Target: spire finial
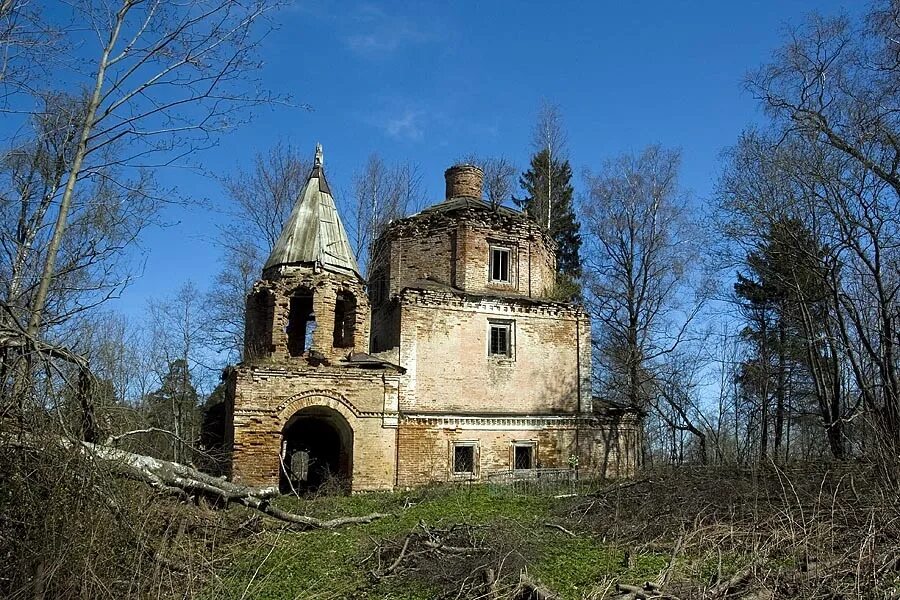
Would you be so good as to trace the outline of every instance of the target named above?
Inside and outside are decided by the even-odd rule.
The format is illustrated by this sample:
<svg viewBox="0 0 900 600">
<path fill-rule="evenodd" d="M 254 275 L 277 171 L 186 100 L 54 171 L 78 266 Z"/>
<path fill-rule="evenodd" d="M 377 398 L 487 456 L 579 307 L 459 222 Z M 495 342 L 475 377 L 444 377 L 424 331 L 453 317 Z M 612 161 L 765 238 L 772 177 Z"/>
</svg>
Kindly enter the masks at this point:
<svg viewBox="0 0 900 600">
<path fill-rule="evenodd" d="M 319 167 L 323 166 L 324 161 L 323 156 L 323 149 L 321 143 L 317 143 L 315 153 L 315 160 L 314 165 Z"/>
</svg>

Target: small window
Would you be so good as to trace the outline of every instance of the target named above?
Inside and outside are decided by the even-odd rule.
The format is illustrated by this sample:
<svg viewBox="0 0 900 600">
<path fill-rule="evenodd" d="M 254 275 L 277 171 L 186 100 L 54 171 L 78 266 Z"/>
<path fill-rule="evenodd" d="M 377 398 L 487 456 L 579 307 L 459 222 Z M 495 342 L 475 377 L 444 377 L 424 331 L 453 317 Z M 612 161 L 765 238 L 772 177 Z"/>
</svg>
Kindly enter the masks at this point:
<svg viewBox="0 0 900 600">
<path fill-rule="evenodd" d="M 514 446 L 514 469 L 519 470 L 529 470 L 534 468 L 534 444 L 518 444 Z"/>
<path fill-rule="evenodd" d="M 489 356 L 504 357 L 508 358 L 512 356 L 512 331 L 513 333 L 512 323 L 508 322 L 490 322 L 489 343 L 488 352 Z"/>
<path fill-rule="evenodd" d="M 506 248 L 496 247 L 491 247 L 490 254 L 490 279 L 494 282 L 510 282 L 509 268 L 510 256 L 510 250 Z"/>
<path fill-rule="evenodd" d="M 453 449 L 453 473 L 475 473 L 475 446 L 470 444 L 465 445 L 455 445 Z"/>
</svg>

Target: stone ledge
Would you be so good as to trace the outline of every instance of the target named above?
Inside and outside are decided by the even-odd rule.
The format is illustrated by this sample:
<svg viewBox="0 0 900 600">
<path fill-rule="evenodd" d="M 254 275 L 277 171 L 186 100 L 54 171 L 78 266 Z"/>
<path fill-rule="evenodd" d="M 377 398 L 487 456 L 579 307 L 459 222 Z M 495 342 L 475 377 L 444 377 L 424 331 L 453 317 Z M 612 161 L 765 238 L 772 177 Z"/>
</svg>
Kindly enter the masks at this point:
<svg viewBox="0 0 900 600">
<path fill-rule="evenodd" d="M 448 310 L 459 309 L 474 311 L 482 311 L 492 308 L 503 309 L 503 312 L 538 315 L 556 318 L 563 316 L 574 318 L 587 318 L 583 307 L 567 303 L 533 298 L 524 296 L 477 294 L 451 290 L 442 291 L 408 287 L 403 289 L 399 295 L 401 304 L 430 307 L 437 307 Z"/>
</svg>

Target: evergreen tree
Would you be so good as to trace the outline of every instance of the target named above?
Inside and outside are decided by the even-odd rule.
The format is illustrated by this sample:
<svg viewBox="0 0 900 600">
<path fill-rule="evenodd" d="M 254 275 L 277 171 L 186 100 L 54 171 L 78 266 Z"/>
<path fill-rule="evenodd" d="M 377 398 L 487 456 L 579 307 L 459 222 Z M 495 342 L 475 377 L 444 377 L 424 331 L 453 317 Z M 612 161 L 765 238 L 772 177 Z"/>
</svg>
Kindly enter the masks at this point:
<svg viewBox="0 0 900 600">
<path fill-rule="evenodd" d="M 158 449 L 162 457 L 180 462 L 186 456 L 186 452 L 198 437 L 200 416 L 198 394 L 192 382 L 190 370 L 185 360 L 177 359 L 169 363 L 168 371 L 163 377 L 161 387 L 146 397 L 149 425 L 169 432 L 175 436 L 165 436 L 159 440 Z"/>
<path fill-rule="evenodd" d="M 543 149 L 532 156 L 529 169 L 520 177 L 520 184 L 525 193 L 525 198 L 514 198 L 515 204 L 534 218 L 545 229 L 548 224 L 548 203 L 550 212 L 549 225 L 549 234 L 558 245 L 557 256 L 557 272 L 571 280 L 581 277 L 580 249 L 582 241 L 573 204 L 574 190 L 571 183 L 572 171 L 568 160 L 551 159 L 547 149 Z"/>
<path fill-rule="evenodd" d="M 834 376 L 835 353 L 822 342 L 831 338 L 825 330 L 829 317 L 826 293 L 826 272 L 827 252 L 802 223 L 794 219 L 784 219 L 773 224 L 759 248 L 746 256 L 747 274 L 739 273 L 734 287 L 747 323 L 742 335 L 750 344 L 752 355 L 740 366 L 740 383 L 745 392 L 758 398 L 760 403 L 760 455 L 765 456 L 768 451 L 770 413 L 774 416 L 774 450 L 776 454 L 781 450 L 786 422 L 791 416 L 791 397 L 815 396 L 827 432 L 832 453 L 841 458 L 844 452 L 840 429 L 839 395 L 833 388 L 841 384 Z"/>
</svg>

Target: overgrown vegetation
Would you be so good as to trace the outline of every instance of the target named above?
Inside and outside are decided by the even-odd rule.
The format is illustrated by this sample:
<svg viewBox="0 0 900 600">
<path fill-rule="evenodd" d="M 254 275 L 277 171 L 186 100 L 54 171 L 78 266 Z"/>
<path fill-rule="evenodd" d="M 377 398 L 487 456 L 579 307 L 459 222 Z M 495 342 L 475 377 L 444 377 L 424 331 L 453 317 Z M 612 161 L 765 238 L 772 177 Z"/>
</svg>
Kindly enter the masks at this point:
<svg viewBox="0 0 900 600">
<path fill-rule="evenodd" d="M 558 279 L 547 295 L 556 300 L 583 299 L 593 321 L 594 391 L 605 399 L 647 411 L 646 469 L 634 480 L 581 487 L 579 496 L 523 494 L 501 487 L 472 486 L 346 497 L 276 498 L 196 471 L 222 472 L 224 389 L 212 381 L 221 366 L 242 355 L 245 299 L 306 178 L 308 165 L 293 146 L 279 145 L 224 182 L 234 221 L 223 233 L 223 269 L 207 294 L 188 282 L 168 300 L 155 300 L 140 324 L 104 311 L 106 301 L 123 293 L 139 269 L 134 248 L 176 199 L 161 180 L 162 169 L 206 149 L 259 105 L 278 100 L 254 79 L 261 71 L 256 52 L 279 0 L 137 0 L 65 2 L 55 11 L 26 0 L 0 1 L 0 92 L 9 124 L 0 163 L 0 593 L 9 598 L 175 597 L 190 598 L 583 598 L 699 597 L 894 598 L 900 587 L 898 481 L 900 440 L 900 123 L 898 116 L 900 1 L 877 0 L 861 19 L 811 17 L 747 81 L 769 118 L 726 152 L 713 210 L 693 205 L 679 184 L 680 152 L 654 145 L 587 170 L 580 205 L 558 109 L 547 103 L 539 114 L 529 167 L 520 178 L 524 207 L 559 244 Z M 420 173 L 414 162 L 388 166 L 374 153 L 355 179 L 348 210 L 357 258 L 366 265 L 380 230 L 424 202 Z M 515 168 L 506 158 L 479 157 L 487 177 L 486 198 L 494 206 L 513 201 Z M 332 517 L 350 517 L 353 528 L 333 529 Z M 658 464 L 705 466 L 655 471 Z"/>
<path fill-rule="evenodd" d="M 8 567 L 0 591 L 18 598 L 17 561 L 29 564 L 40 555 L 46 593 L 55 597 L 159 594 L 192 598 L 511 598 L 522 591 L 523 577 L 554 597 L 577 600 L 617 597 L 616 586 L 653 584 L 674 597 L 887 598 L 900 586 L 900 507 L 896 501 L 898 490 L 869 465 L 811 465 L 784 470 L 772 464 L 752 470 L 683 468 L 646 472 L 637 480 L 598 483 L 579 496 L 519 495 L 504 487 L 480 485 L 428 488 L 406 492 L 276 499 L 277 507 L 323 519 L 386 512 L 392 517 L 346 529 L 303 531 L 236 506 L 223 512 L 206 505 L 147 499 L 135 484 L 120 482 L 99 502 L 86 481 L 33 461 L 33 477 L 48 483 L 38 498 L 35 486 L 13 478 L 4 497 L 0 534 Z M 24 511 L 38 503 L 48 508 L 42 519 L 26 519 Z M 10 462 L 3 461 L 3 477 L 10 475 Z M 65 504 L 68 518 L 52 507 Z M 85 535 L 69 537 L 72 526 Z"/>
<path fill-rule="evenodd" d="M 414 598 L 509 598 L 519 588 L 522 571 L 559 598 L 574 599 L 615 597 L 617 584 L 640 586 L 651 580 L 667 593 L 680 597 L 768 597 L 791 598 L 888 597 L 900 584 L 900 509 L 896 501 L 897 488 L 886 482 L 871 465 L 810 465 L 786 470 L 770 464 L 753 470 L 682 468 L 648 472 L 633 481 L 599 483 L 586 494 L 565 498 L 517 495 L 502 487 L 481 486 L 432 488 L 408 492 L 304 500 L 280 499 L 298 510 L 321 517 L 382 511 L 396 514 L 391 518 L 341 532 L 314 531 L 296 535 L 281 528 L 265 530 L 238 551 L 240 557 L 217 581 L 215 592 L 229 597 L 249 590 L 251 596 L 273 598 L 332 598 L 355 597 Z M 449 549 L 429 548 L 428 542 L 439 538 Z"/>
</svg>

